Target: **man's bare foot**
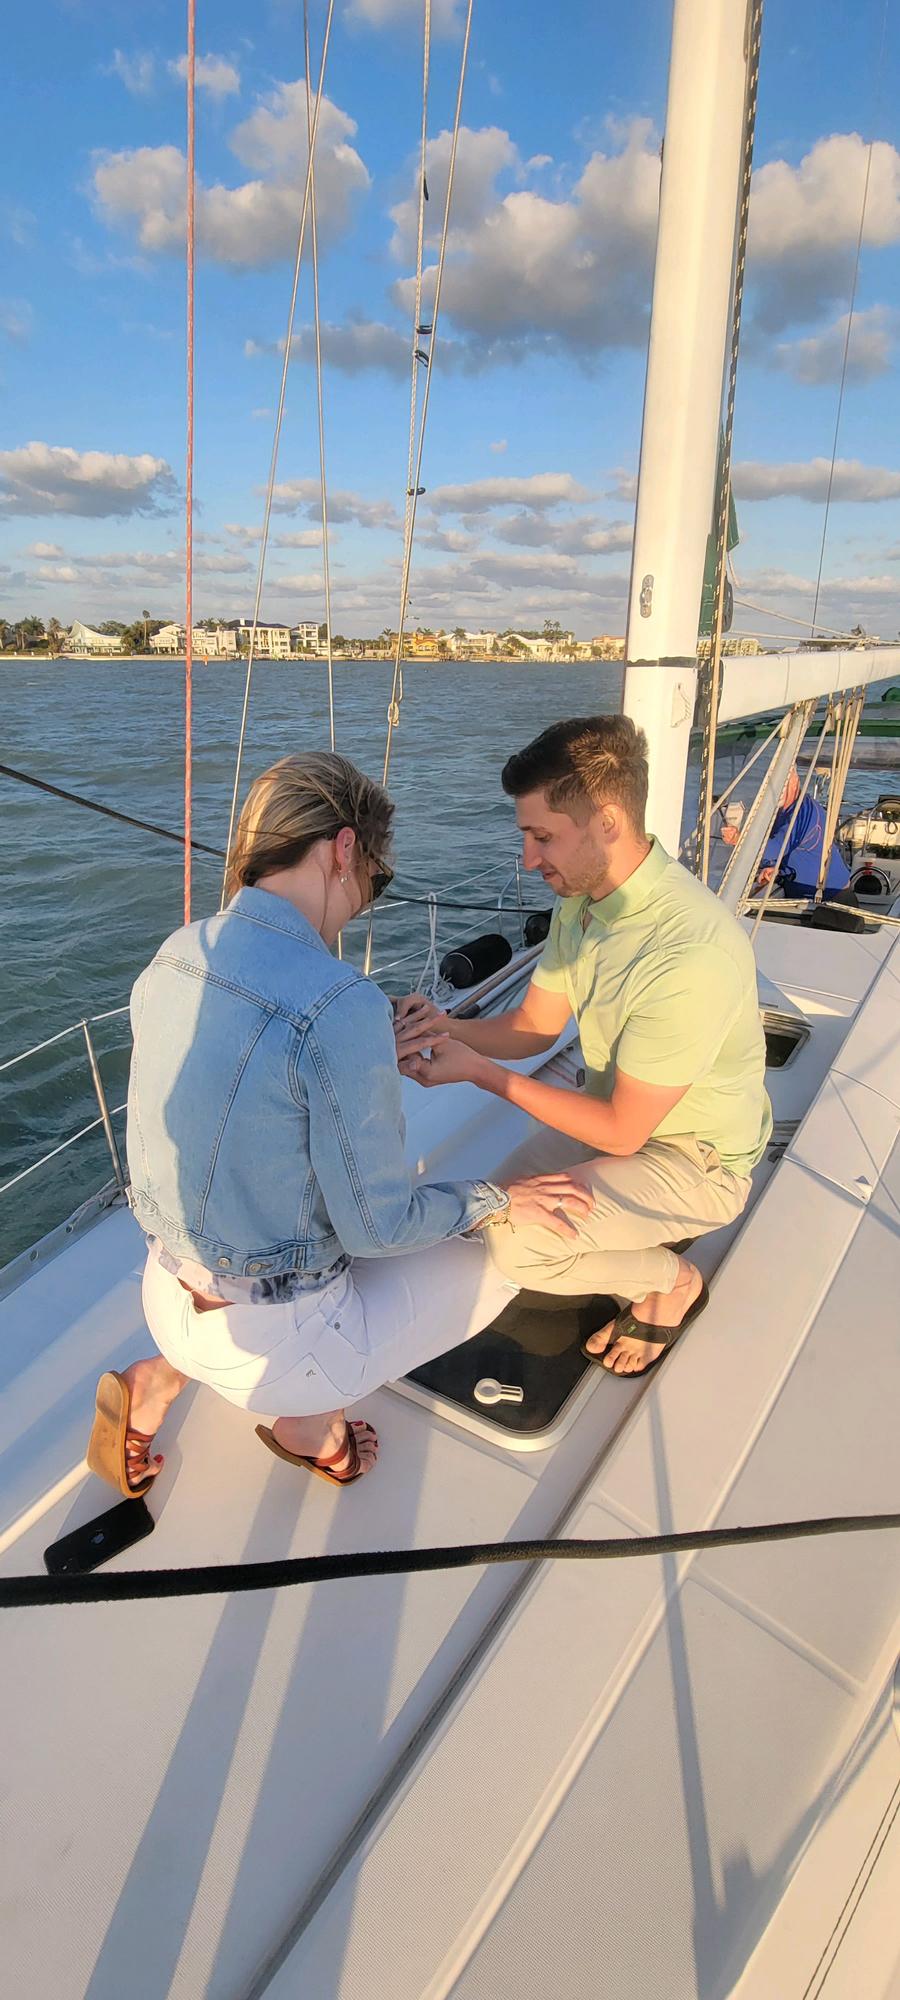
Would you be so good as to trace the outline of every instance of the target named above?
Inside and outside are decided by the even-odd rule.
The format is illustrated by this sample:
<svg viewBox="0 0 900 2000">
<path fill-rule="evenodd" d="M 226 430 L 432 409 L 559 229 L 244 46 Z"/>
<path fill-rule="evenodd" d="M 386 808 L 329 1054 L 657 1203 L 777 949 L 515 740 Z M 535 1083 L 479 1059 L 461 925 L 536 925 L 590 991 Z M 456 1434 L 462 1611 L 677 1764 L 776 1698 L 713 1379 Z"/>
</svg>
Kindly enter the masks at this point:
<svg viewBox="0 0 900 2000">
<path fill-rule="evenodd" d="M 328 1415 L 303 1418 L 277 1418 L 271 1427 L 278 1444 L 297 1456 L 319 1459 L 329 1458 L 343 1445 L 343 1453 L 328 1468 L 328 1472 L 338 1477 L 350 1468 L 352 1460 L 352 1449 L 348 1429 L 352 1431 L 355 1438 L 361 1476 L 374 1469 L 378 1454 L 378 1441 L 371 1429 L 362 1425 L 349 1425 L 342 1411 Z"/>
<path fill-rule="evenodd" d="M 149 1477 L 156 1477 L 165 1463 L 162 1454 L 150 1455 L 150 1443 L 161 1425 L 172 1403 L 188 1379 L 169 1365 L 161 1356 L 138 1360 L 122 1371 L 123 1380 L 127 1383 L 131 1398 L 129 1424 L 125 1445 L 126 1475 L 130 1486 L 137 1487 Z"/>
<path fill-rule="evenodd" d="M 683 1257 L 678 1257 L 679 1274 L 674 1287 L 667 1293 L 652 1293 L 631 1307 L 634 1318 L 647 1326 L 678 1327 L 701 1292 L 703 1281 L 700 1271 Z M 603 1358 L 603 1366 L 619 1376 L 643 1372 L 662 1352 L 665 1344 L 620 1336 L 609 1345 L 615 1321 L 611 1321 L 585 1342 L 586 1351 Z"/>
</svg>

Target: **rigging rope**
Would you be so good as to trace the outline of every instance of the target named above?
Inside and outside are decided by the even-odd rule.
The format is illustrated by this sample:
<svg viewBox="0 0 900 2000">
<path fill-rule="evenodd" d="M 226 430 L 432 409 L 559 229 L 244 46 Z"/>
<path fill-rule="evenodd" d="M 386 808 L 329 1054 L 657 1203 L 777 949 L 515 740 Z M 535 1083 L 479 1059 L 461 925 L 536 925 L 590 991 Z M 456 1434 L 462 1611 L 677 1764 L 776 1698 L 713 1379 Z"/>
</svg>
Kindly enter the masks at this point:
<svg viewBox="0 0 900 2000">
<path fill-rule="evenodd" d="M 708 662 L 701 662 L 698 673 L 698 713 L 703 730 L 694 857 L 696 872 L 707 883 L 714 807 L 713 800 L 716 732 L 721 690 L 722 643 L 727 573 L 727 550 L 735 399 L 742 313 L 758 84 L 763 0 L 753 0 L 749 27 L 741 189 L 739 203 L 727 400 L 718 473 L 714 613 Z"/>
<path fill-rule="evenodd" d="M 421 124 L 416 259 L 412 336 L 410 401 L 407 477 L 404 516 L 404 565 L 410 541 L 413 512 L 415 457 L 417 426 L 419 371 L 421 366 L 430 367 L 430 348 L 421 348 L 420 341 L 431 336 L 433 321 L 426 330 L 421 311 L 427 190 L 427 135 L 431 34 L 431 0 L 424 0 L 422 114 Z M 399 705 L 403 698 L 402 641 L 407 606 L 404 591 L 401 591 L 398 637 L 388 715 L 389 731 L 399 720 Z"/>
<path fill-rule="evenodd" d="M 834 704 L 829 697 L 819 739 L 804 780 L 798 792 L 789 821 L 786 825 L 770 878 L 767 883 L 750 932 L 751 944 L 755 941 L 769 903 L 774 892 L 785 855 L 802 806 L 816 771 L 821 750 L 829 730 L 834 725 L 835 715 Z M 740 915 L 749 900 L 751 892 L 749 887 L 739 910 Z"/>
<path fill-rule="evenodd" d="M 326 472 L 323 383 L 318 268 L 318 225 L 312 139 L 312 116 L 309 78 L 310 54 L 308 0 L 304 0 L 303 8 L 307 129 L 310 164 L 310 198 L 317 400 L 322 532 L 322 549 L 327 658 L 329 725 L 329 746 L 333 753 L 336 746 L 335 730 L 334 677 Z"/>
<path fill-rule="evenodd" d="M 839 385 L 832 452 L 825 500 L 822 535 L 812 615 L 810 623 L 810 637 L 814 637 L 822 577 L 845 386 L 851 333 L 854 315 L 869 190 L 874 143 L 872 137 L 867 150 L 863 190 Z M 880 99 L 880 94 L 889 0 L 884 0 L 879 54 L 876 66 L 876 109 Z M 877 112 L 873 108 L 873 126 Z"/>
<path fill-rule="evenodd" d="M 186 89 L 187 95 L 186 320 L 186 472 L 185 585 L 186 619 L 185 660 L 184 838 L 184 923 L 190 923 L 192 894 L 192 709 L 193 627 L 193 506 L 195 229 L 195 88 L 196 0 L 187 0 L 187 60 Z"/>
<path fill-rule="evenodd" d="M 4 764 L 0 764 L 0 775 L 113 820 L 159 836 L 183 846 L 184 833 L 138 818 L 105 805 Z M 191 837 L 190 846 L 196 852 L 206 853 L 218 859 L 222 859 L 222 850 L 207 846 Z"/>
<path fill-rule="evenodd" d="M 421 361 L 425 366 L 425 381 L 417 443 L 412 470 L 408 483 L 397 642 L 390 696 L 382 780 L 384 787 L 388 783 L 394 731 L 399 722 L 399 702 L 402 697 L 402 656 L 408 606 L 409 582 L 419 497 L 424 490 L 421 479 L 424 448 L 455 176 L 459 134 L 472 24 L 473 0 L 468 0 L 448 165 L 448 174 L 431 316 L 428 331 L 430 342 L 427 354 L 416 345 L 422 329 L 418 316 L 421 306 L 417 304 L 413 330 L 413 375 Z M 428 196 L 423 151 L 420 193 L 420 232 L 424 242 L 424 203 Z M 370 915 L 363 965 L 365 975 L 371 971 L 373 921 Z M 430 22 L 430 0 L 426 0 L 426 28 Z M 426 106 L 423 110 L 423 147 L 425 130 Z M 417 298 L 420 299 L 421 283 L 417 282 Z M 413 431 L 415 419 L 413 410 L 411 414 Z"/>
<path fill-rule="evenodd" d="M 422 491 L 421 480 L 424 444 L 438 326 L 456 166 L 459 133 L 472 23 L 473 0 L 468 0 L 448 168 L 448 175 L 430 326 L 430 347 L 425 368 L 425 381 L 417 445 L 412 473 L 409 479 L 407 522 L 405 530 L 398 638 L 392 685 L 382 782 L 386 785 L 388 781 L 394 729 L 398 719 L 397 696 L 401 670 L 402 650 L 408 606 L 407 602 L 412 553 L 419 497 Z M 414 345 L 419 328 L 416 324 L 413 335 Z M 430 0 L 426 3 L 430 15 Z"/>
<path fill-rule="evenodd" d="M 261 599 L 281 432 L 283 421 L 301 264 L 310 201 L 314 155 L 323 95 L 323 88 L 334 10 L 335 0 L 328 0 L 327 13 L 299 227 L 282 368 L 270 465 L 266 491 L 253 616 L 226 848 L 226 854 L 230 852 L 233 838 L 249 706 L 249 700 Z M 220 907 L 224 907 L 226 878 L 223 874 Z"/>
<path fill-rule="evenodd" d="M 814 898 L 816 904 L 822 903 L 828 870 L 838 829 L 846 785 L 865 698 L 865 689 L 860 688 L 852 695 L 839 703 L 839 721 L 824 821 L 822 854 Z"/>
<path fill-rule="evenodd" d="M 63 1604 L 111 1602 L 244 1592 L 365 1577 L 407 1575 L 498 1564 L 533 1563 L 548 1560 L 607 1560 L 663 1557 L 705 1549 L 752 1546 L 839 1533 L 873 1532 L 900 1529 L 900 1512 L 862 1516 L 842 1516 L 639 1537 L 626 1536 L 603 1539 L 553 1539 L 487 1543 L 382 1552 L 342 1553 L 254 1562 L 191 1566 L 178 1569 L 94 1572 L 87 1574 L 24 1575 L 0 1578 L 0 1610 Z"/>
</svg>

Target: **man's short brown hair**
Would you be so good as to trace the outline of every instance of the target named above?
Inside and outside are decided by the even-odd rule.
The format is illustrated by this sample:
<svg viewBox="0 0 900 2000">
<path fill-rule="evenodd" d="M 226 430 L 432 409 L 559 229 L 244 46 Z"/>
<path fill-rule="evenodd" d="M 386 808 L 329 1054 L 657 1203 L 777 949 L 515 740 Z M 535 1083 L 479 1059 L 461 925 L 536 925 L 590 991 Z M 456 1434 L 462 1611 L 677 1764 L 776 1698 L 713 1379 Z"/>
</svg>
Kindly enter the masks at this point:
<svg viewBox="0 0 900 2000">
<path fill-rule="evenodd" d="M 611 802 L 625 811 L 636 833 L 643 836 L 648 784 L 647 744 L 645 734 L 623 715 L 612 714 L 566 719 L 548 727 L 524 749 L 510 757 L 502 772 L 502 785 L 507 794 L 515 798 L 543 789 L 551 809 L 579 818 Z"/>
</svg>

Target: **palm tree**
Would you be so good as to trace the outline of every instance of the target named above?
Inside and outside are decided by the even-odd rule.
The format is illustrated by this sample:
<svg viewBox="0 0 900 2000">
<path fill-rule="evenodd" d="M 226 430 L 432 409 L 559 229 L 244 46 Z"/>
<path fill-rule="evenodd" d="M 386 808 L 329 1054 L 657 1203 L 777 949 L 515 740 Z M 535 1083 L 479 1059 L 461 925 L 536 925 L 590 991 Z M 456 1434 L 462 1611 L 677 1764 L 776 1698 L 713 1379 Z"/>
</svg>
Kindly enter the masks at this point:
<svg viewBox="0 0 900 2000">
<path fill-rule="evenodd" d="M 61 650 L 61 643 L 64 636 L 64 630 L 57 618 L 54 616 L 49 619 L 46 629 L 51 654 L 57 656 Z"/>
<path fill-rule="evenodd" d="M 148 610 L 144 609 L 141 614 L 144 630 L 143 648 L 145 652 L 148 650 L 148 641 L 150 614 Z"/>
</svg>

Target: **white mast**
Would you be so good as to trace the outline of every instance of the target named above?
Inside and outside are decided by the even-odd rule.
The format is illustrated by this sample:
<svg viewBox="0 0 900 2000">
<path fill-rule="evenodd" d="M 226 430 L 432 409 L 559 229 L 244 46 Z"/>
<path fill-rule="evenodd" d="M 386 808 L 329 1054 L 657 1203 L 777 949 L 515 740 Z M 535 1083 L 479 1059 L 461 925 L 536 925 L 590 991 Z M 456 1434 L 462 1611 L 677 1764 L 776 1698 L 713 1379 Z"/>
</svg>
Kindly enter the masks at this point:
<svg viewBox="0 0 900 2000">
<path fill-rule="evenodd" d="M 626 646 L 623 710 L 647 733 L 650 761 L 649 827 L 674 854 L 679 846 L 685 773 L 696 686 L 696 649 L 705 553 L 713 516 L 721 407 L 740 186 L 747 65 L 748 0 L 675 0 L 654 282 Z"/>
</svg>

